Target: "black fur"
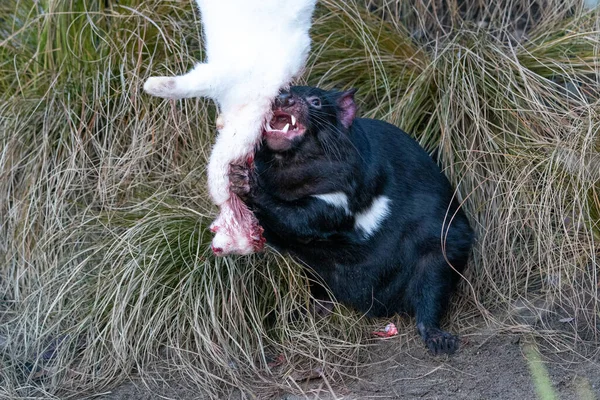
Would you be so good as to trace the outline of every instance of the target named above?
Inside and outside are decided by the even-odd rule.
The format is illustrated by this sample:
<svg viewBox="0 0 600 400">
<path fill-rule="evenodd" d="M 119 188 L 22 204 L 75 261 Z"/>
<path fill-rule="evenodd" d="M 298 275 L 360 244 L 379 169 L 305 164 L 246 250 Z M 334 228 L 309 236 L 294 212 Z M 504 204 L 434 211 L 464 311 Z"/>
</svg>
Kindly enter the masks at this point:
<svg viewBox="0 0 600 400">
<path fill-rule="evenodd" d="M 266 143 L 256 152 L 254 174 L 240 166 L 232 166 L 231 178 L 232 188 L 252 208 L 264 229 L 267 242 L 281 251 L 286 251 L 309 266 L 327 285 L 337 300 L 371 316 L 382 317 L 404 312 L 415 315 L 418 329 L 426 344 L 433 353 L 453 353 L 458 347 L 458 338 L 439 329 L 439 324 L 459 277 L 455 270 L 462 271 L 466 265 L 473 235 L 466 217 L 453 198 L 453 189 L 439 168 L 417 142 L 395 126 L 379 120 L 354 118 L 353 92 L 331 92 L 309 87 L 293 87 L 284 96 L 286 102 L 276 102 L 275 108 L 295 115 L 307 129 L 302 136 L 293 138 L 290 148 L 285 151 L 273 151 Z M 371 206 L 373 200 L 382 194 L 391 200 L 390 213 L 371 237 L 365 238 L 362 231 L 355 228 L 355 215 Z M 311 195 L 342 192 L 347 196 L 350 213 Z"/>
</svg>

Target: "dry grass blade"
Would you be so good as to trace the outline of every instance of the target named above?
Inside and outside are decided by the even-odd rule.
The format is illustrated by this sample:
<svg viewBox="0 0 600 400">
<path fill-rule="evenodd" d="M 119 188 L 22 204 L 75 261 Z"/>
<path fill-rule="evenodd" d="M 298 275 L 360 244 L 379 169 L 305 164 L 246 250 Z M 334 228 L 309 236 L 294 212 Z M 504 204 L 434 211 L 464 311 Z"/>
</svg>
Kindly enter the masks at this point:
<svg viewBox="0 0 600 400">
<path fill-rule="evenodd" d="M 87 6 L 69 1 L 2 3 L 2 9 L 15 20 L 2 20 L 0 58 L 2 98 L 1 106 L 0 205 L 2 216 L 0 253 L 4 262 L 0 279 L 3 301 L 0 337 L 3 353 L 1 394 L 12 398 L 59 395 L 63 397 L 114 385 L 134 371 L 151 381 L 157 368 L 172 377 L 183 376 L 216 398 L 226 386 L 248 391 L 258 385 L 277 389 L 276 372 L 267 367 L 272 358 L 286 352 L 289 367 L 301 369 L 312 363 L 336 376 L 352 367 L 359 351 L 360 328 L 343 318 L 331 325 L 296 316 L 305 314 L 308 300 L 307 281 L 297 266 L 275 256 L 217 260 L 207 253 L 210 234 L 206 224 L 214 215 L 205 190 L 204 169 L 214 130 L 214 111 L 202 101 L 171 103 L 140 96 L 140 86 L 150 69 L 185 70 L 200 56 L 199 28 L 191 6 L 159 1 L 153 2 L 132 1 Z"/>
<path fill-rule="evenodd" d="M 200 29 L 190 2 L 126 0 L 101 2 L 12 0 L 0 3 L 0 326 L 0 398 L 72 397 L 115 385 L 134 372 L 150 382 L 161 377 L 183 377 L 216 399 L 226 387 L 267 394 L 279 390 L 300 391 L 292 377 L 326 373 L 328 385 L 356 371 L 370 323 L 344 310 L 322 321 L 303 316 L 309 307 L 308 283 L 299 266 L 276 254 L 215 260 L 207 251 L 210 234 L 206 224 L 215 215 L 204 186 L 206 158 L 214 136 L 214 108 L 202 101 L 165 102 L 141 95 L 141 83 L 151 73 L 181 73 L 202 57 Z M 599 34 L 597 12 L 584 12 L 579 2 L 551 0 L 531 2 L 503 1 L 483 9 L 480 2 L 372 1 L 370 12 L 363 2 L 322 0 L 313 29 L 314 49 L 305 80 L 326 87 L 357 87 L 363 115 L 385 119 L 410 132 L 436 158 L 454 184 L 478 234 L 473 260 L 451 321 L 458 326 L 465 315 L 482 314 L 494 328 L 539 331 L 556 350 L 598 342 L 599 321 L 598 264 L 600 232 Z"/>
</svg>

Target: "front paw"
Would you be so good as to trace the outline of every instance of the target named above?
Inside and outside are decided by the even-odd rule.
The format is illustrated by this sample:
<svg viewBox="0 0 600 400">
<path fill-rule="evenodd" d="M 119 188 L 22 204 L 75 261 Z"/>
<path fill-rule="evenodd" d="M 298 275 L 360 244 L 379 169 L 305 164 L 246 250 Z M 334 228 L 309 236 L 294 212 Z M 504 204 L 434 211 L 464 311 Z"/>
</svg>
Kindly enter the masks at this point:
<svg viewBox="0 0 600 400">
<path fill-rule="evenodd" d="M 175 78 L 171 77 L 151 77 L 144 83 L 144 89 L 148 94 L 159 97 L 164 98 L 177 98 L 177 82 Z"/>
<path fill-rule="evenodd" d="M 247 200 L 250 195 L 251 189 L 251 183 L 250 170 L 247 166 L 236 164 L 231 164 L 229 172 L 229 182 L 230 191 L 235 194 L 243 200 Z"/>
</svg>

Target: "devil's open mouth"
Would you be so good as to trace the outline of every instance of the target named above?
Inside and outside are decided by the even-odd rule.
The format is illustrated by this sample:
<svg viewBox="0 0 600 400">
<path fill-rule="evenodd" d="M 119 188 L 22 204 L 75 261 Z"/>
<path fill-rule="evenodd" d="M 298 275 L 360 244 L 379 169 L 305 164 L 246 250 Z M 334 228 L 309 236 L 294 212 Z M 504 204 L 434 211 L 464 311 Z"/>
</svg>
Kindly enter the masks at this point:
<svg viewBox="0 0 600 400">
<path fill-rule="evenodd" d="M 266 132 L 280 132 L 284 134 L 293 133 L 296 131 L 304 130 L 304 127 L 300 124 L 295 116 L 291 114 L 286 113 L 282 111 L 275 111 L 273 116 L 271 120 L 267 123 L 265 128 Z"/>
<path fill-rule="evenodd" d="M 275 110 L 272 118 L 265 126 L 264 136 L 267 142 L 267 145 L 274 150 L 287 150 L 291 145 L 293 139 L 303 134 L 305 130 L 305 128 L 292 113 L 290 114 L 280 110 Z"/>
</svg>

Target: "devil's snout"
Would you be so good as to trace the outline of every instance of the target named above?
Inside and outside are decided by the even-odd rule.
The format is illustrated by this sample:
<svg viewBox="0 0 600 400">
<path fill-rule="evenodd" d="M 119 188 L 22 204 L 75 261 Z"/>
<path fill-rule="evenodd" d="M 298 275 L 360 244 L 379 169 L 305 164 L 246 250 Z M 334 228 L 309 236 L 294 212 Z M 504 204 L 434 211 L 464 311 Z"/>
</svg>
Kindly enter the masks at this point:
<svg viewBox="0 0 600 400">
<path fill-rule="evenodd" d="M 280 94 L 275 98 L 275 106 L 279 108 L 289 107 L 293 105 L 294 105 L 295 101 L 290 93 L 285 92 Z"/>
</svg>

